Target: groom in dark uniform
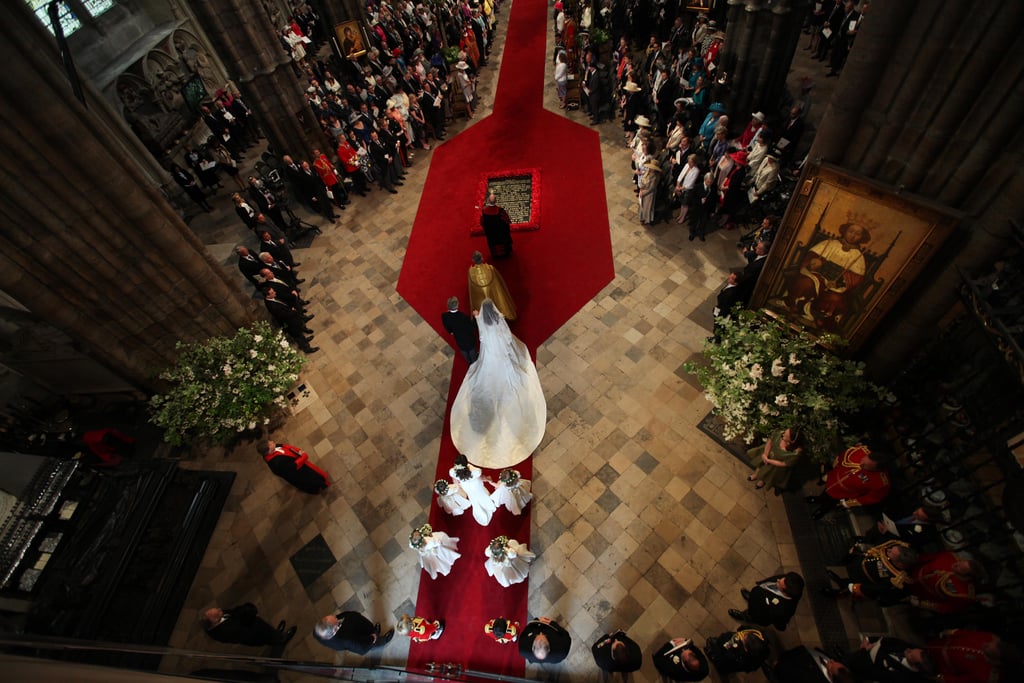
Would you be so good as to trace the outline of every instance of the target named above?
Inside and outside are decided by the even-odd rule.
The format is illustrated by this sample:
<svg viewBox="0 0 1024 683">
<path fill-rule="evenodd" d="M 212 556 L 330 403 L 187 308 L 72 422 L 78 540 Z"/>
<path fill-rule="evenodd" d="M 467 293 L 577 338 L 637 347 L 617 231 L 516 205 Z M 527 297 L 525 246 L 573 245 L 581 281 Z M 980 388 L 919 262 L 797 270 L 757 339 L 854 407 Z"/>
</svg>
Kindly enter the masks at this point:
<svg viewBox="0 0 1024 683">
<path fill-rule="evenodd" d="M 477 349 L 477 335 L 475 319 L 459 310 L 459 298 L 452 296 L 447 301 L 448 311 L 442 314 L 442 324 L 445 330 L 455 337 L 456 344 L 469 365 L 474 363 L 480 355 Z"/>
<path fill-rule="evenodd" d="M 201 620 L 207 634 L 218 642 L 251 646 L 259 646 L 274 645 L 278 655 L 297 630 L 295 626 L 285 629 L 286 624 L 283 620 L 275 628 L 258 616 L 258 609 L 251 603 L 246 603 L 240 606 L 229 609 L 213 607 L 207 609 L 202 613 Z"/>
</svg>

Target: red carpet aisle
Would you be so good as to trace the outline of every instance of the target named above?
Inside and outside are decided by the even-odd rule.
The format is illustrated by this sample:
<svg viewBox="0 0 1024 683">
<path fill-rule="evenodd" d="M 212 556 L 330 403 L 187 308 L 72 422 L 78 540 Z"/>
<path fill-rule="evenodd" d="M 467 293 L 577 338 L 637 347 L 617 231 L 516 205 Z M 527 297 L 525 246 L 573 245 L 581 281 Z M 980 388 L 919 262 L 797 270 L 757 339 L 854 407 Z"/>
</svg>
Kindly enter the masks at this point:
<svg viewBox="0 0 1024 683">
<path fill-rule="evenodd" d="M 541 193 L 539 231 L 516 233 L 513 258 L 497 263 L 517 304 L 519 319 L 511 328 L 533 351 L 614 277 L 598 134 L 542 109 L 543 90 L 548 80 L 545 40 L 549 25 L 545 0 L 516 0 L 510 11 L 506 3 L 503 18 L 509 22 L 493 114 L 435 149 L 399 281 L 398 292 L 451 344 L 451 338 L 442 329 L 439 318 L 448 296 L 457 295 L 465 306 L 467 299 L 467 272 L 473 250 L 488 254 L 484 237 L 469 237 L 467 227 L 477 220 L 484 197 L 477 197 L 481 174 L 514 169 L 539 169 Z M 457 519 L 444 514 L 434 503 L 429 514 L 432 526 L 460 538 L 460 557 L 449 576 L 433 581 L 422 575 L 416 606 L 418 616 L 446 619 L 447 629 L 440 641 L 410 646 L 409 668 L 422 669 L 428 662 L 459 663 L 465 668 L 521 676 L 525 666 L 514 645 L 499 646 L 482 633 L 485 621 L 500 615 L 526 623 L 527 583 L 504 589 L 484 571 L 484 549 L 492 538 L 502 534 L 528 543 L 530 507 L 520 518 L 500 509 L 486 529 L 476 524 L 469 513 Z M 446 416 L 436 478 L 447 477 L 456 453 L 451 440 Z M 466 371 L 466 363 L 456 355 L 448 398 L 449 410 Z M 532 479 L 532 458 L 516 467 L 524 478 Z M 542 385 L 545 371 L 539 367 Z M 494 480 L 497 471 L 486 472 Z"/>
</svg>

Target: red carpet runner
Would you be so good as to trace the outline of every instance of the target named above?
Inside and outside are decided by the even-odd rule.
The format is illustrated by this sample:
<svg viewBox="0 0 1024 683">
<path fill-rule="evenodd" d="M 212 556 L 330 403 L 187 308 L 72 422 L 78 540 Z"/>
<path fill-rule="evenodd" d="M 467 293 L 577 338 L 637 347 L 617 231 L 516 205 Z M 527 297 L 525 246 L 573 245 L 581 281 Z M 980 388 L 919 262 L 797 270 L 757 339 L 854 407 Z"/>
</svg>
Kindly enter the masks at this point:
<svg viewBox="0 0 1024 683">
<path fill-rule="evenodd" d="M 545 0 L 516 0 L 509 17 L 508 3 L 503 11 L 509 22 L 494 113 L 435 149 L 398 284 L 398 292 L 451 344 L 439 321 L 448 296 L 457 295 L 467 305 L 467 272 L 474 249 L 488 255 L 485 238 L 469 236 L 466 227 L 476 221 L 484 198 L 477 196 L 481 173 L 524 168 L 539 168 L 541 193 L 539 231 L 515 234 L 513 258 L 495 264 L 503 274 L 520 313 L 511 329 L 536 354 L 536 348 L 614 277 L 599 139 L 597 133 L 541 108 L 548 64 L 545 51 L 548 14 Z M 422 573 L 415 614 L 447 621 L 447 630 L 438 641 L 411 645 L 408 665 L 411 670 L 423 669 L 428 662 L 455 663 L 467 669 L 522 676 L 525 667 L 515 645 L 498 646 L 483 633 L 483 625 L 498 615 L 526 623 L 527 582 L 503 589 L 484 569 L 484 550 L 491 539 L 502 534 L 529 543 L 529 508 L 517 518 L 502 507 L 487 528 L 478 526 L 469 513 L 453 518 L 431 503 L 430 524 L 460 539 L 460 557 L 449 576 L 432 580 Z M 446 477 L 456 455 L 446 416 L 435 480 Z M 466 364 L 457 353 L 450 384 L 448 411 L 466 372 Z M 532 479 L 532 458 L 516 466 L 524 478 Z M 538 368 L 543 386 L 544 369 Z"/>
</svg>

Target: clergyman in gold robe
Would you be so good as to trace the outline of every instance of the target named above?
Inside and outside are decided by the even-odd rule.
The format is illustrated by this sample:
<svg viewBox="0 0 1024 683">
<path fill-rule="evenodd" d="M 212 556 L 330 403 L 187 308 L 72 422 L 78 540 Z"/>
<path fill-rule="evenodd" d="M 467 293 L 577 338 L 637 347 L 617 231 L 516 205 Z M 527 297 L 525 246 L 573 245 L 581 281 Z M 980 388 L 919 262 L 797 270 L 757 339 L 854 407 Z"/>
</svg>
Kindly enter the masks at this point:
<svg viewBox="0 0 1024 683">
<path fill-rule="evenodd" d="M 515 320 L 517 316 L 515 305 L 510 295 L 500 272 L 491 265 L 483 263 L 483 256 L 478 250 L 472 254 L 473 264 L 469 269 L 468 276 L 469 299 L 472 310 L 477 311 L 485 299 L 491 299 L 500 313 L 510 322 Z"/>
</svg>

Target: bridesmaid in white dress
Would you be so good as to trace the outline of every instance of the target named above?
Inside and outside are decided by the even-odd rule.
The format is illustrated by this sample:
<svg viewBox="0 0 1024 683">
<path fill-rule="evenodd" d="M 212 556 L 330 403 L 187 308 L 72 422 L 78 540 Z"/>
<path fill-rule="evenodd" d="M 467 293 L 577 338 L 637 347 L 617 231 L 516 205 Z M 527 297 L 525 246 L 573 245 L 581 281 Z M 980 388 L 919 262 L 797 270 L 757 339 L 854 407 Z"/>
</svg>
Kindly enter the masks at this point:
<svg viewBox="0 0 1024 683">
<path fill-rule="evenodd" d="M 485 485 L 485 481 L 490 482 L 483 478 L 482 470 L 469 463 L 465 455 L 456 456 L 454 466 L 450 469 L 449 474 L 461 487 L 466 494 L 473 508 L 473 515 L 478 524 L 486 526 L 490 523 L 492 515 L 496 510 L 496 506 Z"/>
<path fill-rule="evenodd" d="M 434 490 L 437 495 L 437 503 L 439 507 L 449 514 L 456 516 L 461 515 L 472 506 L 466 494 L 457 482 L 450 482 L 444 479 L 440 479 L 435 482 Z"/>
<path fill-rule="evenodd" d="M 449 537 L 445 532 L 439 531 L 435 532 L 429 524 L 425 524 L 413 530 L 409 538 L 409 545 L 418 552 L 420 566 L 429 574 L 432 579 L 436 579 L 438 574 L 447 575 L 450 571 L 453 564 L 462 555 L 457 551 L 458 537 Z"/>
<path fill-rule="evenodd" d="M 492 540 L 484 554 L 488 558 L 485 562 L 486 571 L 492 576 L 504 587 L 524 581 L 528 576 L 530 564 L 536 557 L 527 547 L 515 540 L 503 535 Z"/>
<path fill-rule="evenodd" d="M 491 496 L 497 507 L 504 506 L 515 515 L 519 515 L 532 499 L 531 486 L 530 480 L 522 479 L 518 471 L 511 469 L 503 469 L 499 475 L 499 480 Z"/>
</svg>

